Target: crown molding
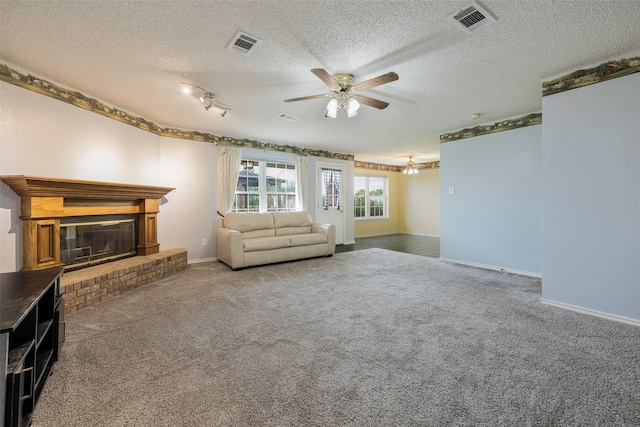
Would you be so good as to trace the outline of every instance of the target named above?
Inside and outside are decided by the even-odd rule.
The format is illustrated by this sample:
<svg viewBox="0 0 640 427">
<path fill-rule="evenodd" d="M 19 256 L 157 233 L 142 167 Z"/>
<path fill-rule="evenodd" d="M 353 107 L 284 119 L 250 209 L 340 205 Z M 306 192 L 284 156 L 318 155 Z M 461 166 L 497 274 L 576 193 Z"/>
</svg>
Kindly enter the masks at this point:
<svg viewBox="0 0 640 427">
<path fill-rule="evenodd" d="M 312 156 L 350 161 L 354 161 L 354 154 L 337 153 L 321 150 L 302 148 L 294 146 L 269 143 L 246 139 L 241 139 L 192 130 L 188 130 L 166 127 L 157 124 L 142 117 L 136 116 L 107 104 L 94 98 L 89 97 L 77 91 L 62 87 L 41 78 L 36 77 L 30 74 L 24 74 L 10 67 L 6 64 L 0 62 L 0 80 L 92 112 L 160 136 L 218 144 L 283 152 L 307 156 Z"/>
</svg>

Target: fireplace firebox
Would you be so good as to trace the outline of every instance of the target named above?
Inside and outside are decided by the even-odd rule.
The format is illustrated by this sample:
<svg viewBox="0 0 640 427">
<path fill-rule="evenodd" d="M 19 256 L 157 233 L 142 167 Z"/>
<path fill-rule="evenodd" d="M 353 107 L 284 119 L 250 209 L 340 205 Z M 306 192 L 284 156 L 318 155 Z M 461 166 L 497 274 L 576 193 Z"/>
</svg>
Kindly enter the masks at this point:
<svg viewBox="0 0 640 427">
<path fill-rule="evenodd" d="M 115 216 L 78 217 L 60 220 L 60 261 L 65 264 L 65 271 L 81 268 L 96 264 L 137 255 L 136 222 L 135 216 L 129 215 Z"/>
<path fill-rule="evenodd" d="M 160 245 L 157 240 L 157 215 L 159 211 L 159 200 L 175 188 L 38 177 L 17 175 L 0 177 L 21 199 L 21 216 L 23 227 L 23 270 L 34 270 L 60 266 L 73 269 L 134 255 L 150 255 L 158 253 Z"/>
</svg>

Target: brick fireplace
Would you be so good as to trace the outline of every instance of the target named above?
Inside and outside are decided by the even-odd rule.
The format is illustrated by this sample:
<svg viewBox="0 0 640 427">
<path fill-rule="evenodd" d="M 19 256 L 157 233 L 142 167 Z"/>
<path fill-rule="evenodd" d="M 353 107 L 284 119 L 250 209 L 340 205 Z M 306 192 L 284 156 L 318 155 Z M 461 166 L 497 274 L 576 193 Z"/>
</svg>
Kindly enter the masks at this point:
<svg viewBox="0 0 640 427">
<path fill-rule="evenodd" d="M 61 289 L 65 302 L 65 312 L 72 312 L 121 293 L 126 290 L 146 284 L 187 267 L 187 253 L 185 249 L 176 249 L 161 251 L 157 236 L 157 218 L 159 211 L 159 200 L 175 188 L 15 175 L 0 177 L 21 199 L 20 217 L 23 224 L 23 271 L 67 266 L 61 281 Z M 68 273 L 67 267 L 87 267 Z M 122 251 L 113 251 L 119 245 Z M 92 260 L 100 264 L 94 266 Z"/>
</svg>

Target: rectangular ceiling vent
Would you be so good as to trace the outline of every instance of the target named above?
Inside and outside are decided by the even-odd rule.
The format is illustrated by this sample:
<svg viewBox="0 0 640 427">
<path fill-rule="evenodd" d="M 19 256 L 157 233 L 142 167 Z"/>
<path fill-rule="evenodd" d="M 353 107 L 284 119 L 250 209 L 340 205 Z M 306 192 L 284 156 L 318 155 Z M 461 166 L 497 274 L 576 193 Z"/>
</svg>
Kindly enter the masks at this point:
<svg viewBox="0 0 640 427">
<path fill-rule="evenodd" d="M 262 41 L 241 31 L 239 31 L 235 36 L 230 44 L 228 45 L 227 49 L 240 53 L 245 54 L 249 54 L 254 50 L 252 49 Z"/>
<path fill-rule="evenodd" d="M 277 116 L 277 117 L 283 119 L 293 121 L 297 121 L 299 118 L 295 116 L 289 115 L 285 113 L 282 113 Z"/>
<path fill-rule="evenodd" d="M 488 12 L 476 3 L 472 2 L 468 7 L 453 15 L 451 17 L 459 26 L 467 32 L 470 33 L 474 32 L 495 22 L 495 18 L 491 16 Z"/>
</svg>

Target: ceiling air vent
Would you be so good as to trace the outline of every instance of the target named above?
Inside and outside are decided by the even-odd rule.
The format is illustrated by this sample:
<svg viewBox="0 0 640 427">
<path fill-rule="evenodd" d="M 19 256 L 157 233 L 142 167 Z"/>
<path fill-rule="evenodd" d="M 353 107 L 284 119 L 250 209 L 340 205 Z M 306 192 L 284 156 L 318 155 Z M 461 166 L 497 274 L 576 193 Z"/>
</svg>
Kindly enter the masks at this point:
<svg viewBox="0 0 640 427">
<path fill-rule="evenodd" d="M 496 21 L 489 13 L 476 3 L 472 2 L 468 7 L 453 15 L 451 17 L 459 26 L 467 32 L 470 33 L 474 32 L 480 28 L 488 26 Z"/>
<path fill-rule="evenodd" d="M 282 113 L 277 116 L 277 117 L 283 119 L 293 121 L 297 121 L 299 118 L 295 116 L 289 115 L 285 113 Z"/>
<path fill-rule="evenodd" d="M 261 42 L 261 40 L 240 31 L 235 35 L 232 41 L 228 46 L 227 49 L 240 53 L 244 54 L 248 54 L 252 52 L 254 47 Z"/>
</svg>

